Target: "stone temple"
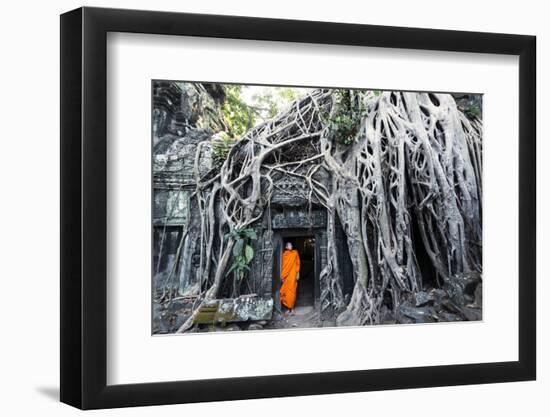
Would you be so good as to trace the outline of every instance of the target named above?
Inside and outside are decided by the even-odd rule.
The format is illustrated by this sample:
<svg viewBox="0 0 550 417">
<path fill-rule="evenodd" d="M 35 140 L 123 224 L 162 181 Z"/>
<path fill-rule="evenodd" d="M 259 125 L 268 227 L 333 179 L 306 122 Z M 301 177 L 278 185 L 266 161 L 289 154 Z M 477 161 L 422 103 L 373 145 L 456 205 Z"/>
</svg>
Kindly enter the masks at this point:
<svg viewBox="0 0 550 417">
<path fill-rule="evenodd" d="M 193 197 L 196 190 L 196 175 L 206 175 L 215 166 L 208 146 L 195 158 L 200 143 L 210 140 L 216 132 L 226 130 L 221 108 L 226 98 L 223 90 L 218 84 L 154 81 L 152 85 L 153 115 L 153 206 L 153 333 L 173 333 L 181 326 L 201 290 L 198 270 L 200 255 L 200 240 L 201 226 L 197 199 Z M 247 323 L 258 323 L 268 328 L 271 320 L 280 310 L 279 290 L 281 257 L 285 242 L 290 241 L 299 252 L 302 261 L 297 307 L 307 307 L 314 315 L 315 327 L 335 324 L 319 276 L 327 261 L 327 210 L 322 206 L 308 203 L 307 185 L 298 178 L 282 175 L 276 179 L 270 207 L 253 226 L 258 239 L 251 241 L 255 254 L 239 297 L 232 297 L 231 288 L 222 287 L 216 300 L 203 306 L 195 323 L 233 325 Z M 354 286 L 351 261 L 342 226 L 336 224 L 337 249 L 341 273 L 340 286 L 346 300 L 350 297 Z M 170 303 L 158 301 L 166 299 L 166 292 L 170 293 Z M 325 186 L 330 190 L 330 182 L 326 176 Z"/>
<path fill-rule="evenodd" d="M 196 200 L 190 197 L 195 192 L 194 159 L 198 144 L 211 138 L 213 132 L 224 127 L 219 107 L 225 99 L 223 90 L 211 84 L 197 84 L 165 82 L 153 82 L 153 251 L 154 289 L 158 294 L 162 292 L 172 269 L 175 269 L 171 281 L 183 299 L 192 300 L 199 292 L 197 271 L 199 255 L 197 243 L 199 239 L 200 227 Z M 327 215 L 325 208 L 308 205 L 306 185 L 297 179 L 284 176 L 277 181 L 271 203 L 271 208 L 255 226 L 258 239 L 252 242 L 255 254 L 248 277 L 246 289 L 250 297 L 243 296 L 235 302 L 253 306 L 246 309 L 244 320 L 257 319 L 270 320 L 273 309 L 280 310 L 279 283 L 281 256 L 285 242 L 290 241 L 299 251 L 302 263 L 297 305 L 321 309 L 322 297 L 319 279 L 320 272 L 326 263 L 326 243 Z M 211 168 L 211 157 L 206 152 L 201 159 L 199 168 L 203 174 Z M 350 277 L 350 282 L 343 282 L 343 290 L 349 294 L 353 287 L 351 271 L 342 275 Z M 344 239 L 339 247 L 341 259 L 349 256 Z M 183 248 L 178 248 L 186 229 L 189 234 Z M 239 321 L 240 311 L 237 307 L 234 317 L 229 317 L 228 321 Z M 182 251 L 180 261 L 175 265 L 178 249 Z M 222 289 L 222 296 L 230 294 Z"/>
</svg>

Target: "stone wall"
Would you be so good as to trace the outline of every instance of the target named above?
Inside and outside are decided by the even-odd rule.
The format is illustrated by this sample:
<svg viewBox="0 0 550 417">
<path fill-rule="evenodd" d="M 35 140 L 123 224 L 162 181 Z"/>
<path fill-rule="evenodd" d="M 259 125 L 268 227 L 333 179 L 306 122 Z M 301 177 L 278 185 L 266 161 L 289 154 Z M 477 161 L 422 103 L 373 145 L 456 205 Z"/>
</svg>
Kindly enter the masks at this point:
<svg viewBox="0 0 550 417">
<path fill-rule="evenodd" d="M 221 112 L 221 107 L 225 99 L 225 94 L 223 89 L 219 84 L 175 82 L 158 80 L 153 82 L 152 90 L 153 110 L 153 141 L 155 145 L 157 140 L 168 134 L 179 136 L 183 136 L 191 129 L 199 129 L 214 132 L 226 130 Z"/>
<path fill-rule="evenodd" d="M 155 81 L 153 85 L 153 205 L 152 209 L 153 237 L 153 279 L 155 288 L 160 289 L 166 285 L 184 295 L 197 294 L 199 278 L 197 273 L 199 265 L 198 245 L 200 232 L 200 221 L 195 199 L 189 198 L 195 190 L 194 160 L 199 143 L 209 140 L 215 132 L 225 129 L 221 109 L 225 95 L 221 87 L 208 84 Z M 213 167 L 209 147 L 203 147 L 203 152 L 200 159 L 199 174 L 205 174 Z M 185 233 L 187 237 L 182 243 L 180 261 L 174 269 L 174 263 L 180 242 Z"/>
<path fill-rule="evenodd" d="M 196 200 L 190 197 L 195 190 L 196 180 L 194 170 L 195 154 L 200 143 L 209 140 L 216 131 L 224 129 L 221 108 L 224 97 L 223 90 L 209 84 L 179 83 L 161 81 L 153 83 L 153 228 L 154 285 L 159 289 L 165 285 L 173 269 L 169 285 L 180 294 L 191 295 L 198 293 L 200 222 Z M 270 210 L 266 210 L 262 220 L 253 226 L 259 239 L 250 242 L 255 252 L 248 275 L 241 287 L 241 294 L 253 294 L 264 299 L 271 299 L 278 282 L 272 278 L 278 274 L 283 237 L 291 233 L 316 236 L 316 274 L 327 264 L 327 239 L 326 235 L 327 215 L 326 209 L 316 203 L 314 195 L 310 208 L 310 187 L 304 180 L 296 176 L 282 175 L 274 180 L 274 188 Z M 199 174 L 203 175 L 213 168 L 210 147 L 205 146 L 199 160 Z M 314 178 L 330 190 L 329 174 L 320 169 Z M 180 243 L 185 233 L 188 237 L 182 242 L 180 262 L 174 270 L 174 263 Z M 228 284 L 221 289 L 220 297 L 228 297 L 232 291 Z M 321 292 L 317 288 L 317 300 Z"/>
</svg>

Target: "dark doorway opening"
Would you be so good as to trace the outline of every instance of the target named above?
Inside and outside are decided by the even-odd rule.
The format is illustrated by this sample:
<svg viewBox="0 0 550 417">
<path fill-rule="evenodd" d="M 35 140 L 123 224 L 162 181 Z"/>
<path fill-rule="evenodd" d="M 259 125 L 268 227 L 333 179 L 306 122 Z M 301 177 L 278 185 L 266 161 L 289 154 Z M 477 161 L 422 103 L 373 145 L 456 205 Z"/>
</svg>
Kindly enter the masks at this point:
<svg viewBox="0 0 550 417">
<path fill-rule="evenodd" d="M 281 251 L 283 251 L 287 242 L 292 243 L 294 249 L 298 251 L 300 258 L 300 276 L 297 291 L 296 307 L 315 306 L 315 296 L 316 274 L 316 239 L 313 235 L 299 236 L 282 234 Z M 276 270 L 280 275 L 280 266 L 281 258 L 278 259 L 279 264 Z M 281 277 L 274 277 L 279 281 Z M 277 289 L 281 287 L 277 286 Z"/>
<path fill-rule="evenodd" d="M 436 270 L 431 260 L 423 242 L 421 232 L 416 218 L 411 221 L 412 229 L 412 238 L 415 251 L 416 260 L 422 276 L 422 283 L 424 288 L 432 287 L 437 288 L 439 287 Z"/>
<path fill-rule="evenodd" d="M 182 238 L 182 226 L 175 226 L 157 227 L 159 226 L 153 228 L 153 240 L 154 244 L 153 249 L 153 269 L 155 276 L 164 273 L 168 273 L 172 267 L 176 257 L 178 245 Z M 177 276 L 179 273 L 179 268 L 181 268 L 181 263 L 177 266 L 178 270 L 175 271 Z M 158 280 L 156 284 L 161 285 L 162 280 Z"/>
<path fill-rule="evenodd" d="M 339 267 L 342 279 L 342 288 L 344 295 L 348 300 L 350 299 L 355 285 L 355 281 L 353 275 L 353 270 L 351 258 L 349 252 L 349 247 L 347 242 L 347 238 L 340 221 L 338 217 L 336 220 L 336 245 L 337 255 L 339 262 Z"/>
<path fill-rule="evenodd" d="M 437 272 L 427 251 L 424 243 L 419 225 L 419 221 L 417 217 L 419 213 L 415 211 L 411 219 L 412 244 L 413 244 L 416 261 L 422 277 L 422 290 L 431 287 L 438 288 L 439 286 Z M 412 193 L 412 186 L 410 177 L 406 175 L 407 181 L 407 185 L 408 191 Z"/>
</svg>

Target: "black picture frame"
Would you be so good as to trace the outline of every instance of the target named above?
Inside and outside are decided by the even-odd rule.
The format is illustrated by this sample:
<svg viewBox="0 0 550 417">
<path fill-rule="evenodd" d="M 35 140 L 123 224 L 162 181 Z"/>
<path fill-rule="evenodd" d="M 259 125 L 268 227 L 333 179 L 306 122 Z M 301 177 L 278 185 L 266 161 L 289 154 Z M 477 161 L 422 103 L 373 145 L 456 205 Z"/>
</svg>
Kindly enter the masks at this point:
<svg viewBox="0 0 550 417">
<path fill-rule="evenodd" d="M 533 380 L 536 376 L 536 54 L 536 38 L 532 36 L 289 20 L 96 8 L 84 7 L 61 15 L 61 276 L 61 401 L 79 408 L 87 409 L 291 396 Z M 519 294 L 519 361 L 490 363 L 265 376 L 107 386 L 107 304 L 106 266 L 107 222 L 107 122 L 106 99 L 107 95 L 106 50 L 108 32 L 119 32 L 278 41 L 515 55 L 519 57 Z"/>
</svg>

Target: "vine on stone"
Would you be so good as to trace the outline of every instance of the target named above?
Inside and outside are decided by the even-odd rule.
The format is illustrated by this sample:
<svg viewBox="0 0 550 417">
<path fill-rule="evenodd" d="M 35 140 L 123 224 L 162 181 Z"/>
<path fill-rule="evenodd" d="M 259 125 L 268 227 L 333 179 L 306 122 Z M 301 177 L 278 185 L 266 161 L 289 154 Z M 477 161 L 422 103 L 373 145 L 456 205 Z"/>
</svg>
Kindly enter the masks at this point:
<svg viewBox="0 0 550 417">
<path fill-rule="evenodd" d="M 215 141 L 197 146 L 196 168 L 197 198 L 201 217 L 200 296 L 192 314 L 178 331 L 183 332 L 190 328 L 202 302 L 217 297 L 227 276 L 233 274 L 235 295 L 254 255 L 248 241 L 256 237 L 252 229 L 261 220 L 269 207 L 277 177 L 289 176 L 307 184 L 308 204 L 325 207 L 328 213 L 327 232 L 327 262 L 320 274 L 321 306 L 334 310 L 339 325 L 379 324 L 383 306 L 397 310 L 403 297 L 423 289 L 423 277 L 416 258 L 419 247 L 427 254 L 440 283 L 456 274 L 481 272 L 482 124 L 479 118 L 471 118 L 458 109 L 453 98 L 447 94 L 318 89 L 296 100 L 290 108 L 269 121 L 249 130 L 230 147 L 220 147 Z M 337 224 L 342 225 L 351 262 L 354 286 L 349 300 L 343 296 L 335 230 Z M 199 175 L 198 163 L 203 146 L 211 146 L 217 162 L 210 173 Z"/>
</svg>

